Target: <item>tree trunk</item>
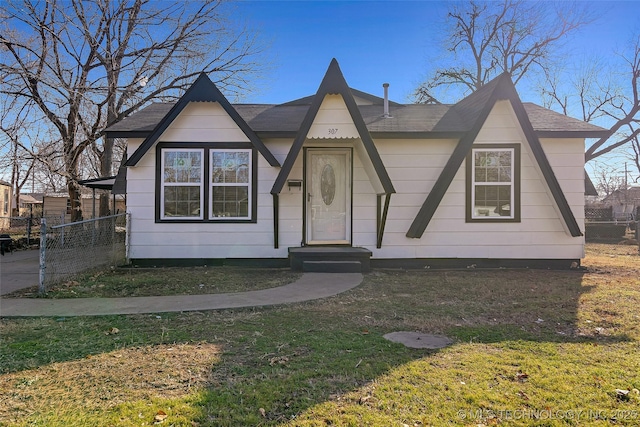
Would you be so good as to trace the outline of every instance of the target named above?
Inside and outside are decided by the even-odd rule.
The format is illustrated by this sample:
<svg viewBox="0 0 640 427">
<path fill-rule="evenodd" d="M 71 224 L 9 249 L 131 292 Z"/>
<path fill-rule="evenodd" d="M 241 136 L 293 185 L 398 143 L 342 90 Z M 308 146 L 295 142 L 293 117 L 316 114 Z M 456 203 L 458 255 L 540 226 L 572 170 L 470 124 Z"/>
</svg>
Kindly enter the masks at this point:
<svg viewBox="0 0 640 427">
<path fill-rule="evenodd" d="M 100 169 L 101 177 L 106 177 L 111 176 L 113 157 L 113 152 L 114 140 L 111 138 L 105 138 L 104 143 L 103 150 L 100 157 Z M 99 199 L 99 216 L 106 216 L 110 214 L 110 199 L 109 194 L 105 192 L 101 192 Z"/>
<path fill-rule="evenodd" d="M 83 220 L 83 214 L 81 209 L 80 198 L 80 189 L 77 181 L 68 178 L 67 182 L 67 186 L 70 200 L 71 214 L 71 222 L 75 222 Z"/>
</svg>

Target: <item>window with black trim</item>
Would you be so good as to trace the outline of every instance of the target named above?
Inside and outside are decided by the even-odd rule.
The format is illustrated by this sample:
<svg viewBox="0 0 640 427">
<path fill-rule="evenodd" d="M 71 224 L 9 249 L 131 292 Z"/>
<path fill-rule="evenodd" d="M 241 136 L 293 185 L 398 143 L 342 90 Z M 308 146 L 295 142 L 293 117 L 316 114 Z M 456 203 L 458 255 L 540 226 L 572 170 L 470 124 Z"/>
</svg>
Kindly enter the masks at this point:
<svg viewBox="0 0 640 427">
<path fill-rule="evenodd" d="M 255 150 L 248 148 L 221 148 L 195 147 L 183 148 L 174 146 L 160 146 L 158 159 L 159 167 L 158 180 L 157 219 L 161 221 L 172 221 L 243 222 L 255 220 L 255 202 L 256 192 L 254 162 Z"/>
<path fill-rule="evenodd" d="M 221 218 L 248 219 L 251 211 L 251 202 L 250 198 L 251 190 L 251 150 L 244 150 L 225 149 L 221 150 L 211 150 L 211 171 L 210 214 L 210 218 Z"/>
<path fill-rule="evenodd" d="M 495 144 L 497 145 L 474 145 L 467 159 L 467 174 L 466 179 L 467 195 L 466 222 L 483 221 L 520 222 L 520 145 Z"/>
<path fill-rule="evenodd" d="M 162 149 L 162 178 L 160 203 L 161 201 L 161 219 L 203 219 L 203 176 L 204 172 L 203 149 L 168 149 Z"/>
</svg>

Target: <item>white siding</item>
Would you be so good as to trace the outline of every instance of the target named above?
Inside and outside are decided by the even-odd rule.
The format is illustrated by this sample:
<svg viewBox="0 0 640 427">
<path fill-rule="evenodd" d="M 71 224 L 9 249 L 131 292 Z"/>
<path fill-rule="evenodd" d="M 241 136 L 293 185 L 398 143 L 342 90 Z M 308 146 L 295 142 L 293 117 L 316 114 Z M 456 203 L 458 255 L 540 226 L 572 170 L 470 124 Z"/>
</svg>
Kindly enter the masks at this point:
<svg viewBox="0 0 640 427">
<path fill-rule="evenodd" d="M 333 95 L 327 94 L 324 99 L 309 131 L 307 137 L 312 139 L 321 138 L 339 139 L 340 138 L 358 138 L 359 136 L 351 116 L 341 95 Z"/>
<path fill-rule="evenodd" d="M 218 102 L 191 102 L 184 108 L 180 114 L 165 131 L 159 140 L 169 142 L 209 142 L 213 141 L 236 142 L 249 142 L 248 138 L 226 112 Z"/>
<path fill-rule="evenodd" d="M 392 196 L 382 249 L 371 248 L 376 258 L 420 258 L 424 257 L 485 258 L 582 258 L 584 238 L 571 236 L 567 233 L 532 154 L 509 103 L 505 101 L 497 103 L 477 137 L 476 143 L 495 144 L 521 144 L 521 223 L 465 223 L 465 164 L 461 166 L 421 239 L 408 239 L 405 234 L 456 145 L 456 141 L 375 141 L 398 194 Z M 583 153 L 584 141 L 580 139 L 542 140 L 543 147 L 582 230 L 584 230 L 584 190 Z"/>
<path fill-rule="evenodd" d="M 382 248 L 376 249 L 376 188 L 379 184 L 371 176 L 369 159 L 363 159 L 360 139 L 329 139 L 322 132 L 331 126 L 347 129 L 354 124 L 340 95 L 327 95 L 312 127 L 313 135 L 321 139 L 307 139 L 305 147 L 353 147 L 353 245 L 369 248 L 377 258 L 582 258 L 584 239 L 568 235 L 511 108 L 508 102 L 498 102 L 478 136 L 477 143 L 498 143 L 521 144 L 521 223 L 465 223 L 465 164 L 461 166 L 421 239 L 410 239 L 405 235 L 457 144 L 457 140 L 379 140 L 375 143 L 397 192 L 391 198 Z M 273 202 L 270 190 L 280 169 L 272 167 L 258 154 L 258 216 L 256 224 L 229 224 L 199 223 L 187 224 L 155 223 L 155 149 L 152 148 L 128 174 L 128 209 L 132 214 L 131 258 L 286 258 L 288 247 L 301 246 L 303 224 L 303 194 L 301 189 L 285 186 L 279 197 L 279 249 L 273 248 Z M 542 144 L 581 229 L 584 229 L 584 212 L 583 139 L 547 139 Z M 188 106 L 160 140 L 192 142 L 206 135 L 206 141 L 225 141 L 239 129 L 217 104 L 200 103 Z M 287 139 L 265 140 L 267 147 L 282 164 L 293 141 Z M 301 150 L 288 179 L 303 179 L 303 155 Z M 130 140 L 130 156 L 142 140 Z M 243 135 L 236 140 L 247 140 Z"/>
<path fill-rule="evenodd" d="M 301 195 L 281 196 L 281 224 L 280 249 L 274 249 L 272 197 L 269 193 L 279 169 L 271 167 L 262 156 L 258 153 L 258 180 L 257 223 L 155 223 L 156 186 L 155 182 L 156 150 L 154 145 L 135 166 L 128 169 L 127 180 L 128 208 L 132 219 L 130 243 L 130 256 L 135 259 L 152 258 L 287 258 L 287 246 L 299 246 L 301 232 L 290 233 L 297 220 L 299 226 L 296 231 L 302 227 L 302 220 L 289 205 L 297 205 L 291 200 L 301 199 Z M 247 138 L 218 103 L 191 103 L 181 113 L 160 138 L 158 142 L 246 142 Z M 269 147 L 281 163 L 286 157 L 291 141 L 270 142 Z M 128 155 L 132 155 L 143 140 L 129 140 Z"/>
</svg>

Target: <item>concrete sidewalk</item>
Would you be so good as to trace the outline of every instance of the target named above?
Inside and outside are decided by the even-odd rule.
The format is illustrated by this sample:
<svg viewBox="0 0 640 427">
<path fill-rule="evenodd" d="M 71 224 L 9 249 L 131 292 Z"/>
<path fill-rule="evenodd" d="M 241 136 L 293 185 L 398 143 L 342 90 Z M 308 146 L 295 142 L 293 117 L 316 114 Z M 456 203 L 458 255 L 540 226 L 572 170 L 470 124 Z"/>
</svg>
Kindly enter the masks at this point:
<svg viewBox="0 0 640 427">
<path fill-rule="evenodd" d="M 20 289 L 38 285 L 39 281 L 39 250 L 26 250 L 24 251 L 16 251 L 0 256 L 0 295 L 4 295 Z"/>
<path fill-rule="evenodd" d="M 192 311 L 263 306 L 300 302 L 333 296 L 356 287 L 361 283 L 363 276 L 359 273 L 305 273 L 299 280 L 290 284 L 275 288 L 238 293 L 120 298 L 39 299 L 23 298 L 0 298 L 0 317 L 90 316 Z"/>
</svg>

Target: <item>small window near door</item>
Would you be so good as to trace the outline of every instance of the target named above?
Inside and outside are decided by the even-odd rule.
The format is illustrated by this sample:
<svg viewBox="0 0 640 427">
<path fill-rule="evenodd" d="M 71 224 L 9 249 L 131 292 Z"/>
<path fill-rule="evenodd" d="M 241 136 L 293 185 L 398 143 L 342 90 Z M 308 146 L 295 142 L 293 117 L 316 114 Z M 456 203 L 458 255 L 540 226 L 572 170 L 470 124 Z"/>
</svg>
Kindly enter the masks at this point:
<svg viewBox="0 0 640 427">
<path fill-rule="evenodd" d="M 520 154 L 519 145 L 476 145 L 467 158 L 467 201 L 466 216 L 467 222 L 497 221 L 514 222 L 520 222 Z"/>
</svg>

